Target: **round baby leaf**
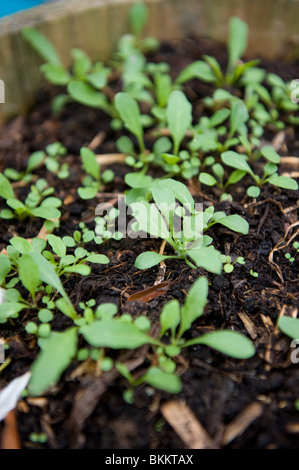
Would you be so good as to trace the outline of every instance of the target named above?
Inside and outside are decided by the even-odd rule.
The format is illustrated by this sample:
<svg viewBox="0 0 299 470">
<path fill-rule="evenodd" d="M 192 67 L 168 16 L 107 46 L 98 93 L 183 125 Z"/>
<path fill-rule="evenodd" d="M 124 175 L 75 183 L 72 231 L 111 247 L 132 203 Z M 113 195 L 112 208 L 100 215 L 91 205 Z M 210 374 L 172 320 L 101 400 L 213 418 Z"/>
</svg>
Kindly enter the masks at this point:
<svg viewBox="0 0 299 470">
<path fill-rule="evenodd" d="M 260 194 L 260 189 L 256 186 L 250 186 L 247 190 L 247 195 L 250 197 L 257 198 Z"/>
</svg>

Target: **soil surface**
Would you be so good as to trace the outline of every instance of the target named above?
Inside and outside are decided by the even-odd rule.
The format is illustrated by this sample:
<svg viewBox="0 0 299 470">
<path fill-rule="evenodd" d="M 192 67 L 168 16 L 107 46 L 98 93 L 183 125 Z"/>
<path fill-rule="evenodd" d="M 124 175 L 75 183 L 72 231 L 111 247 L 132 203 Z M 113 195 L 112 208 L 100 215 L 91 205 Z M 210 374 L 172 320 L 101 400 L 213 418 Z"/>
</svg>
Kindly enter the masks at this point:
<svg viewBox="0 0 299 470">
<path fill-rule="evenodd" d="M 94 248 L 110 257 L 110 265 L 92 265 L 92 275 L 87 277 L 73 276 L 64 285 L 74 304 L 94 298 L 96 303 L 113 302 L 118 305 L 120 313 L 147 314 L 154 326 L 164 304 L 175 297 L 182 303 L 193 282 L 203 273 L 210 281 L 209 300 L 203 315 L 188 333 L 190 337 L 216 329 L 234 329 L 251 338 L 256 348 L 256 355 L 247 361 L 234 360 L 203 346 L 186 349 L 176 359 L 183 384 L 183 391 L 176 397 L 142 385 L 134 391 L 134 404 L 129 404 L 122 398 L 128 382 L 113 370 L 101 375 L 93 363 L 73 362 L 55 388 L 40 398 L 24 398 L 18 404 L 16 415 L 22 448 L 149 449 L 188 449 L 185 420 L 174 428 L 165 410 L 171 405 L 188 407 L 211 438 L 213 447 L 235 449 L 298 448 L 299 414 L 294 405 L 299 396 L 299 366 L 290 362 L 291 340 L 278 331 L 276 324 L 281 313 L 296 316 L 298 307 L 298 259 L 292 264 L 285 258 L 299 225 L 292 227 L 298 220 L 299 192 L 264 186 L 258 201 L 246 198 L 246 179 L 233 191 L 234 203 L 220 202 L 214 190 L 204 187 L 204 194 L 199 194 L 193 181 L 186 182 L 194 197 L 206 205 L 213 203 L 218 210 L 242 215 L 250 224 L 249 235 L 241 236 L 222 227 L 212 232 L 216 248 L 227 255 L 245 257 L 246 265 L 236 267 L 232 273 L 219 276 L 192 269 L 176 260 L 166 261 L 165 288 L 150 301 L 129 297 L 154 285 L 159 273 L 158 266 L 143 272 L 133 267 L 137 255 L 146 250 L 160 251 L 161 241 L 124 239 L 119 242 L 114 241 Z M 101 142 L 93 150 L 98 154 L 116 153 L 115 136 L 103 112 L 71 103 L 58 115 L 51 114 L 51 99 L 61 90 L 46 85 L 36 96 L 37 103 L 27 117 L 18 117 L 0 129 L 0 171 L 8 166 L 23 170 L 30 154 L 36 150 L 42 150 L 50 143 L 59 141 L 69 150 L 66 160 L 70 165 L 70 178 L 61 182 L 47 174 L 50 185 L 55 185 L 57 196 L 63 200 L 62 220 L 58 235 L 71 235 L 81 220 L 93 229 L 94 210 L 98 203 L 111 201 L 126 189 L 123 177 L 129 168 L 120 163 L 109 166 L 116 174 L 114 181 L 108 185 L 98 199 L 87 201 L 79 200 L 76 189 L 81 181 L 80 147 L 89 145 L 101 132 Z M 0 373 L 0 389 L 27 370 L 39 351 L 35 337 L 24 332 L 24 325 L 29 319 L 25 311 L 14 321 L 0 326 L 0 336 L 9 339 L 11 363 Z M 188 64 L 206 54 L 215 56 L 222 65 L 226 63 L 226 49 L 208 41 L 191 38 L 182 43 L 163 44 L 159 53 L 155 53 L 150 60 L 169 62 L 174 77 Z M 14 235 L 30 238 L 37 235 L 43 223 L 23 224 L 1 220 L 0 237 L 0 252 Z M 278 152 L 282 155 L 299 157 L 299 130 L 288 126 L 280 135 Z M 137 352 L 123 351 L 116 353 L 131 366 L 134 374 L 139 375 L 151 360 L 151 349 L 141 348 Z M 274 63 L 262 62 L 262 66 L 288 80 L 299 78 L 299 64 L 286 64 L 281 60 Z M 184 89 L 190 101 L 198 103 L 198 114 L 201 109 L 201 100 L 212 93 L 212 88 L 198 81 L 188 83 Z M 67 318 L 58 314 L 52 324 L 53 330 L 62 330 L 69 325 Z M 32 432 L 47 434 L 46 444 L 32 442 L 29 437 Z M 265 136 L 270 144 L 277 136 L 277 131 L 269 128 Z M 281 166 L 281 174 L 299 169 Z M 271 251 L 283 238 L 285 247 Z M 259 274 L 257 278 L 250 275 L 250 268 Z"/>
</svg>

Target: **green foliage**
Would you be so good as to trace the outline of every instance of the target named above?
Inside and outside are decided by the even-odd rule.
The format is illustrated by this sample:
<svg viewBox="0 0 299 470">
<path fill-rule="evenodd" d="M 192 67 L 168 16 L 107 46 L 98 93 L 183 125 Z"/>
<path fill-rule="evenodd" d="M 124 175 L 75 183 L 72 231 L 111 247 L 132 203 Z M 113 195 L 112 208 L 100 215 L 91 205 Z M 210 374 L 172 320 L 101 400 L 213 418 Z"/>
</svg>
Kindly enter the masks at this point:
<svg viewBox="0 0 299 470">
<path fill-rule="evenodd" d="M 48 220 L 53 219 L 59 219 L 61 215 L 60 211 L 58 209 L 61 205 L 61 200 L 55 197 L 48 197 L 54 192 L 54 188 L 49 188 L 46 180 L 42 179 L 37 180 L 36 184 L 31 186 L 31 189 L 24 202 L 22 202 L 16 198 L 12 187 L 8 179 L 2 174 L 0 174 L 0 196 L 6 200 L 6 203 L 11 209 L 2 209 L 0 212 L 0 218 L 5 219 L 11 219 L 16 218 L 21 221 L 25 220 L 27 218 L 32 218 L 36 217 Z"/>
<path fill-rule="evenodd" d="M 78 193 L 81 199 L 90 199 L 94 198 L 104 183 L 105 184 L 111 182 L 114 178 L 114 173 L 110 170 L 106 170 L 101 175 L 101 169 L 97 161 L 96 156 L 93 151 L 86 147 L 82 147 L 80 153 L 81 153 L 82 163 L 83 168 L 88 175 L 83 179 L 83 187 L 78 187 Z"/>
<path fill-rule="evenodd" d="M 248 234 L 248 223 L 238 215 L 226 216 L 225 212 L 215 212 L 213 207 L 208 208 L 204 212 L 196 210 L 194 200 L 185 185 L 174 180 L 165 179 L 162 188 L 160 184 L 152 184 L 151 189 L 155 205 L 144 201 L 132 203 L 132 213 L 136 221 L 130 226 L 137 232 L 146 232 L 152 236 L 161 238 L 171 245 L 176 255 L 161 255 L 151 252 L 142 253 L 136 260 L 135 266 L 140 269 L 147 269 L 157 264 L 163 260 L 171 258 L 182 259 L 191 267 L 201 267 L 211 272 L 221 274 L 222 264 L 220 254 L 213 246 L 209 246 L 213 240 L 209 237 L 205 237 L 204 233 L 208 228 L 218 223 L 232 230 L 244 234 Z"/>
</svg>

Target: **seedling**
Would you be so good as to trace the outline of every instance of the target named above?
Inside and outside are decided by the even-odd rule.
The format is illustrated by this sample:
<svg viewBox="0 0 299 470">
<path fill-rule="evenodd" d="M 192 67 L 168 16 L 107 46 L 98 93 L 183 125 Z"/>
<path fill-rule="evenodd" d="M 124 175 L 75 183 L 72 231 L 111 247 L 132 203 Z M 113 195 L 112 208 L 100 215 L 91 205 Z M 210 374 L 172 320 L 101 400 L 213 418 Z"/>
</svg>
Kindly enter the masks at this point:
<svg viewBox="0 0 299 470">
<path fill-rule="evenodd" d="M 6 168 L 4 171 L 4 175 L 9 179 L 13 181 L 21 181 L 21 180 L 25 183 L 30 183 L 34 178 L 33 172 L 43 164 L 44 160 L 44 151 L 37 151 L 32 153 L 29 158 L 27 163 L 26 170 L 19 172 L 12 168 Z"/>
<path fill-rule="evenodd" d="M 46 151 L 47 155 L 45 158 L 45 163 L 47 170 L 57 175 L 59 179 L 65 179 L 69 177 L 69 167 L 68 163 L 64 163 L 60 166 L 60 158 L 67 154 L 67 150 L 60 142 L 54 142 L 56 143 L 50 144 L 46 147 Z"/>
<path fill-rule="evenodd" d="M 78 188 L 78 192 L 79 196 L 83 199 L 91 199 L 95 197 L 102 185 L 110 182 L 114 179 L 114 174 L 112 170 L 105 170 L 101 175 L 101 169 L 97 161 L 96 156 L 93 151 L 86 147 L 82 147 L 80 151 L 82 160 L 82 165 L 87 174 L 83 180 L 83 187 Z"/>
<path fill-rule="evenodd" d="M 250 275 L 255 278 L 257 278 L 259 276 L 258 272 L 256 272 L 252 269 L 250 269 Z"/>
<path fill-rule="evenodd" d="M 229 23 L 229 32 L 227 48 L 228 56 L 228 65 L 225 73 L 222 72 L 220 65 L 215 58 L 207 55 L 203 57 L 204 61 L 196 61 L 186 67 L 179 75 L 176 80 L 176 83 L 182 84 L 192 79 L 197 78 L 203 81 L 212 83 L 216 86 L 220 88 L 237 84 L 246 70 L 256 65 L 260 62 L 256 60 L 244 63 L 240 60 L 247 48 L 248 27 L 239 17 L 232 17 Z"/>
<path fill-rule="evenodd" d="M 292 264 L 293 264 L 296 258 L 297 254 L 298 252 L 299 254 L 299 242 L 294 242 L 292 246 L 293 246 L 293 247 L 296 251 L 295 256 L 292 256 L 289 252 L 285 254 L 285 258 L 288 259 L 289 263 Z"/>
<path fill-rule="evenodd" d="M 222 255 L 221 256 L 221 261 L 224 263 L 223 268 L 226 273 L 231 273 L 234 269 L 235 264 L 245 265 L 245 261 L 243 257 L 237 257 L 234 262 L 230 256 Z"/>
<path fill-rule="evenodd" d="M 108 240 L 113 239 L 118 241 L 123 237 L 123 233 L 117 231 L 115 226 L 115 222 L 119 214 L 119 210 L 112 208 L 106 216 L 102 217 L 97 217 L 95 220 L 96 225 L 95 232 L 96 237 L 101 240 Z"/>
<path fill-rule="evenodd" d="M 46 79 L 52 84 L 67 87 L 67 94 L 61 94 L 56 97 L 51 105 L 54 112 L 60 112 L 66 103 L 74 100 L 84 105 L 100 109 L 112 117 L 117 117 L 113 107 L 109 102 L 103 90 L 107 83 L 110 69 L 104 66 L 102 62 L 98 62 L 94 64 L 86 53 L 80 49 L 72 49 L 71 53 L 73 60 L 72 72 L 68 71 L 62 63 L 57 51 L 49 40 L 37 30 L 31 27 L 23 28 L 22 34 L 24 38 L 46 62 L 40 68 Z"/>
<path fill-rule="evenodd" d="M 219 223 L 233 230 L 244 234 L 248 234 L 248 224 L 244 219 L 237 215 L 226 216 L 225 212 L 215 212 L 212 206 L 203 212 L 196 210 L 194 201 L 190 193 L 184 184 L 171 179 L 165 179 L 162 185 L 152 185 L 151 190 L 155 204 L 150 204 L 146 201 L 136 202 L 131 205 L 132 213 L 136 221 L 130 227 L 137 232 L 141 231 L 149 234 L 154 237 L 160 237 L 172 246 L 176 255 L 162 255 L 152 252 L 141 253 L 136 260 L 135 266 L 140 269 L 148 269 L 166 259 L 182 259 L 192 268 L 201 267 L 211 272 L 220 274 L 222 269 L 222 263 L 219 252 L 211 245 L 212 238 L 202 234 L 215 224 Z"/>
<path fill-rule="evenodd" d="M 15 196 L 14 191 L 8 179 L 4 175 L 0 173 L 0 196 L 6 200 L 6 203 L 11 209 L 2 209 L 0 212 L 0 218 L 7 219 L 11 219 L 16 218 L 21 221 L 25 220 L 27 218 L 31 218 L 38 217 L 49 220 L 52 219 L 59 219 L 61 215 L 60 211 L 58 209 L 62 204 L 61 200 L 55 197 L 48 197 L 54 192 L 54 188 L 48 187 L 48 183 L 43 179 L 39 179 L 35 184 L 31 186 L 31 190 L 28 195 L 24 203 L 18 200 Z"/>
<path fill-rule="evenodd" d="M 67 254 L 67 247 L 69 240 L 66 240 L 67 244 L 65 244 L 65 240 L 53 234 L 49 234 L 47 237 L 48 241 L 51 246 L 53 251 L 56 256 L 55 257 L 51 251 L 43 251 L 43 256 L 54 266 L 58 276 L 67 275 L 74 273 L 80 274 L 84 276 L 89 275 L 91 271 L 90 265 L 84 264 L 87 262 L 91 263 L 104 264 L 109 263 L 109 259 L 104 255 L 93 253 L 81 247 L 75 248 L 74 254 Z M 59 263 L 57 260 L 59 257 Z"/>
<path fill-rule="evenodd" d="M 297 190 L 298 186 L 297 182 L 292 178 L 285 176 L 279 176 L 277 163 L 280 163 L 280 157 L 271 146 L 266 146 L 261 149 L 261 155 L 269 161 L 264 167 L 264 174 L 262 178 L 255 174 L 247 161 L 247 156 L 233 151 L 228 151 L 221 154 L 221 158 L 224 164 L 236 169 L 230 177 L 230 182 L 237 180 L 239 181 L 245 174 L 249 174 L 257 185 L 255 186 L 251 186 L 246 190 L 249 197 L 258 197 L 260 193 L 260 187 L 267 183 L 269 183 L 275 186 L 286 189 Z"/>
</svg>

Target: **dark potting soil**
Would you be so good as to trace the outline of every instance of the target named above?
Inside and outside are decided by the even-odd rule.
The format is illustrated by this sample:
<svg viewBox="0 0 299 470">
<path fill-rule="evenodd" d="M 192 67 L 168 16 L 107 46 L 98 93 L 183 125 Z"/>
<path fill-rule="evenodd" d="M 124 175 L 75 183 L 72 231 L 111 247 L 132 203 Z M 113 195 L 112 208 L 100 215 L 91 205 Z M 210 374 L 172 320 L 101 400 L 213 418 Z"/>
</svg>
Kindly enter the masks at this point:
<svg viewBox="0 0 299 470">
<path fill-rule="evenodd" d="M 155 329 L 162 306 L 175 297 L 182 303 L 193 282 L 202 274 L 207 275 L 210 283 L 209 298 L 204 314 L 187 334 L 191 337 L 216 329 L 234 329 L 250 337 L 256 346 L 256 355 L 247 361 L 234 360 L 203 346 L 186 349 L 176 358 L 184 389 L 177 397 L 142 385 L 134 391 L 134 404 L 128 404 L 122 396 L 129 384 L 114 370 L 101 375 L 93 363 L 73 362 L 54 389 L 40 398 L 24 398 L 18 403 L 17 420 L 22 448 L 149 449 L 185 449 L 184 429 L 175 431 L 160 410 L 169 401 L 176 400 L 187 405 L 218 447 L 231 449 L 298 448 L 299 414 L 294 404 L 299 397 L 299 366 L 290 359 L 290 340 L 278 331 L 276 323 L 280 313 L 295 315 L 298 307 L 298 261 L 291 265 L 285 257 L 291 246 L 287 244 L 298 228 L 287 229 L 298 221 L 299 193 L 266 186 L 257 202 L 248 201 L 243 180 L 239 188 L 231 190 L 235 201 L 218 203 L 217 193 L 205 186 L 203 195 L 193 180 L 186 183 L 196 199 L 207 205 L 214 203 L 218 210 L 242 215 L 250 224 L 249 235 L 241 236 L 222 227 L 211 231 L 216 248 L 233 257 L 243 255 L 247 264 L 236 267 L 231 274 L 214 275 L 205 273 L 200 269 L 194 270 L 176 260 L 167 261 L 162 290 L 151 300 L 144 301 L 143 295 L 132 296 L 154 285 L 159 273 L 158 267 L 139 272 L 133 265 L 137 255 L 151 249 L 159 252 L 161 241 L 151 239 L 139 241 L 128 239 L 93 247 L 110 258 L 110 265 L 93 265 L 91 275 L 83 278 L 73 275 L 64 285 L 74 304 L 94 298 L 97 304 L 114 301 L 121 313 L 127 312 L 135 316 L 148 315 Z M 63 200 L 62 219 L 58 235 L 71 235 L 82 220 L 92 229 L 95 208 L 98 203 L 110 201 L 125 190 L 124 176 L 128 168 L 120 163 L 109 166 L 116 174 L 114 181 L 107 186 L 99 199 L 84 201 L 79 199 L 76 188 L 80 185 L 82 174 L 80 159 L 80 148 L 87 145 L 102 131 L 101 143 L 93 149 L 99 154 L 115 153 L 117 135 L 112 132 L 104 113 L 71 103 L 58 115 L 51 114 L 51 100 L 58 90 L 47 85 L 37 94 L 37 103 L 27 117 L 18 117 L 0 129 L 0 170 L 9 167 L 24 169 L 29 155 L 36 150 L 43 150 L 50 143 L 60 141 L 68 150 L 67 161 L 71 169 L 70 179 L 61 181 L 47 173 L 48 182 L 55 187 L 56 195 Z M 0 374 L 0 389 L 27 370 L 39 351 L 35 338 L 24 331 L 24 324 L 32 317 L 24 312 L 15 320 L 0 326 L 0 336 L 8 338 L 10 363 Z M 205 54 L 214 55 L 221 64 L 226 64 L 225 48 L 206 40 L 193 39 L 164 45 L 149 59 L 169 62 L 174 77 L 189 63 Z M 41 227 L 41 221 L 25 224 L 1 220 L 0 237 L 0 252 L 14 235 L 30 238 L 37 235 Z M 137 351 L 114 352 L 114 356 L 130 365 L 134 374 L 141 374 L 152 359 L 150 349 L 142 348 Z M 287 126 L 281 134 L 279 154 L 299 157 L 299 128 Z M 213 92 L 211 87 L 199 81 L 192 81 L 183 89 L 199 114 L 202 108 L 201 99 Z M 287 80 L 299 78 L 299 65 L 281 62 L 262 62 L 261 66 Z M 53 330 L 62 330 L 71 324 L 69 319 L 58 313 L 52 323 Z M 47 434 L 47 444 L 34 443 L 29 437 L 32 432 Z M 273 258 L 269 257 L 271 251 L 284 236 L 286 246 L 274 252 Z M 277 132 L 270 128 L 265 135 L 270 144 Z M 250 269 L 258 273 L 257 279 L 250 275 Z M 281 167 L 281 172 L 295 170 Z M 24 188 L 20 187 L 15 189 L 21 194 Z M 40 176 L 47 176 L 41 169 Z"/>
</svg>

